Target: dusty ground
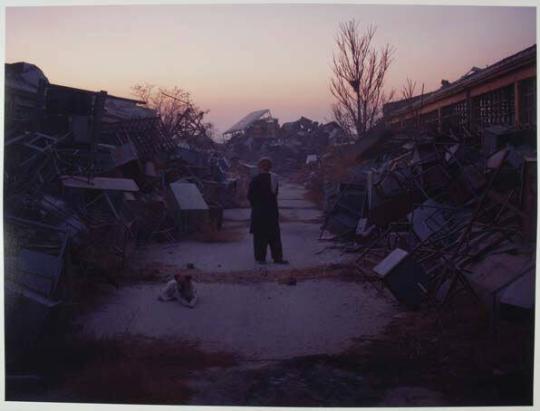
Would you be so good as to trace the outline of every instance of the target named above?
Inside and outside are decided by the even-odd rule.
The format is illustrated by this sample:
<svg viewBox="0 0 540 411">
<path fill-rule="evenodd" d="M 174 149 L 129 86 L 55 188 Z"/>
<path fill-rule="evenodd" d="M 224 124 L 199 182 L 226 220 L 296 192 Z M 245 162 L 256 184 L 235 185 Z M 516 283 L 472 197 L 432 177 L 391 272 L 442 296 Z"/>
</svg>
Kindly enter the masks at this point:
<svg viewBox="0 0 540 411">
<path fill-rule="evenodd" d="M 530 402 L 529 386 L 532 360 L 531 325 L 517 322 L 502 328 L 497 338 L 490 334 L 483 311 L 465 304 L 442 312 L 432 309 L 409 312 L 398 306 L 386 290 L 381 291 L 364 277 L 358 276 L 334 250 L 314 256 L 325 245 L 318 242 L 320 212 L 307 200 L 299 186 L 289 185 L 282 191 L 282 224 L 283 240 L 291 266 L 255 267 L 252 262 L 250 238 L 247 234 L 247 210 L 229 210 L 222 242 L 207 243 L 192 241 L 166 246 L 153 246 L 139 253 L 136 267 L 125 274 L 118 289 L 110 288 L 78 318 L 78 332 L 70 338 L 43 345 L 38 353 L 28 359 L 29 367 L 44 377 L 29 385 L 18 381 L 8 383 L 7 396 L 12 400 L 211 405 L 313 406 L 414 406 L 522 404 Z M 193 311 L 174 302 L 162 303 L 155 298 L 164 280 L 177 271 L 189 271 L 196 279 L 201 300 Z M 196 268 L 186 269 L 188 262 Z"/>
<path fill-rule="evenodd" d="M 199 343 L 201 348 L 208 351 L 228 351 L 249 359 L 282 359 L 305 355 L 340 353 L 356 339 L 375 336 L 383 330 L 396 312 L 392 299 L 379 297 L 373 287 L 356 283 L 325 279 L 300 281 L 294 286 L 270 282 L 251 284 L 199 284 L 200 301 L 195 310 L 187 309 L 175 302 L 162 303 L 155 300 L 161 285 L 144 285 L 125 287 L 113 295 L 99 310 L 81 319 L 86 334 L 95 337 L 115 337 L 121 334 L 141 335 L 162 338 L 171 337 Z"/>
<path fill-rule="evenodd" d="M 157 244 L 138 249 L 130 261 L 132 271 L 158 269 L 167 272 L 193 264 L 198 270 L 208 273 L 233 273 L 245 271 L 262 271 L 254 262 L 252 247 L 252 238 L 249 232 L 250 209 L 225 210 L 223 231 L 228 234 L 222 237 L 224 241 L 208 243 L 200 241 L 183 241 L 179 243 L 167 245 Z M 305 191 L 299 185 L 285 184 L 280 188 L 279 204 L 280 208 L 282 240 L 285 258 L 291 262 L 291 267 L 268 264 L 264 270 L 274 271 L 285 270 L 292 268 L 298 269 L 343 262 L 342 256 L 333 249 L 317 254 L 326 244 L 319 241 L 321 212 L 309 201 L 304 198 Z M 266 259 L 270 261 L 269 254 Z"/>
<path fill-rule="evenodd" d="M 223 350 L 248 359 L 282 359 L 305 355 L 335 354 L 349 347 L 353 340 L 374 336 L 381 332 L 396 312 L 396 305 L 390 295 L 377 292 L 372 286 L 344 280 L 334 274 L 352 272 L 351 268 L 337 266 L 331 264 L 344 259 L 335 251 L 326 251 L 315 258 L 314 253 L 324 247 L 324 243 L 318 242 L 320 211 L 304 198 L 304 190 L 292 184 L 285 184 L 280 191 L 282 240 L 291 264 L 287 266 L 269 264 L 263 267 L 254 265 L 248 227 L 249 209 L 227 210 L 224 233 L 239 231 L 240 235 L 231 235 L 234 241 L 210 244 L 192 241 L 164 248 L 154 246 L 141 253 L 137 260 L 141 264 L 154 266 L 156 260 L 168 268 L 162 272 L 190 271 L 196 280 L 200 299 L 196 309 L 189 310 L 175 302 L 163 303 L 156 300 L 163 282 L 150 282 L 128 285 L 109 291 L 97 309 L 80 318 L 79 322 L 85 336 L 92 338 L 114 338 L 125 334 L 162 338 L 181 338 L 187 342 L 197 342 L 202 349 L 214 352 Z M 195 269 L 185 270 L 187 263 L 193 264 Z"/>
</svg>

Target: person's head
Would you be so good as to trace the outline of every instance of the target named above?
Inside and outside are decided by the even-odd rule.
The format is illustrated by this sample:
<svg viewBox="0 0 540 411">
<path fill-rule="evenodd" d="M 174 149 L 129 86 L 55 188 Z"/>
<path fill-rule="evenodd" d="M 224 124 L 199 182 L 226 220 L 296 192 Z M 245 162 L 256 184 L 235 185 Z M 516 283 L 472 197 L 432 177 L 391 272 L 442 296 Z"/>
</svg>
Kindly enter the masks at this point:
<svg viewBox="0 0 540 411">
<path fill-rule="evenodd" d="M 272 163 L 271 159 L 267 157 L 262 157 L 258 162 L 258 167 L 260 172 L 266 173 L 270 172 L 270 171 L 272 167 Z"/>
<path fill-rule="evenodd" d="M 182 283 L 184 278 L 182 275 L 183 274 L 178 273 L 176 274 L 175 274 L 174 278 L 178 284 Z"/>
</svg>

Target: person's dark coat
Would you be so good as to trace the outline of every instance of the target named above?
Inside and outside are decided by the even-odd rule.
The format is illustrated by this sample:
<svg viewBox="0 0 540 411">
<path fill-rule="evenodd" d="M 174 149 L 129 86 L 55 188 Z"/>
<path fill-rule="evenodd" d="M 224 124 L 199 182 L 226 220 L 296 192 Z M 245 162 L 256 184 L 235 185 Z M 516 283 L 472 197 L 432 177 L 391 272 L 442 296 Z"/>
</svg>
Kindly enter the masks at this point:
<svg viewBox="0 0 540 411">
<path fill-rule="evenodd" d="M 249 186 L 248 197 L 251 207 L 251 221 L 250 232 L 256 235 L 258 234 L 266 236 L 270 236 L 279 235 L 279 213 L 277 200 L 278 188 L 273 193 L 272 186 L 271 173 L 260 173 L 252 179 Z"/>
</svg>

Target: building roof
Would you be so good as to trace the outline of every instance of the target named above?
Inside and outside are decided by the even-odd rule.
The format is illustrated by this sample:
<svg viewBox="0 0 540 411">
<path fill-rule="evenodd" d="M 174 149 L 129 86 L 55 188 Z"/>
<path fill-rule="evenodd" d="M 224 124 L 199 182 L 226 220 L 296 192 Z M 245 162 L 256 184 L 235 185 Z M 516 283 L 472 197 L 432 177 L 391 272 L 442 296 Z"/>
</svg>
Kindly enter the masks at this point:
<svg viewBox="0 0 540 411">
<path fill-rule="evenodd" d="M 244 117 L 239 121 L 229 128 L 224 134 L 235 133 L 233 132 L 243 131 L 253 124 L 256 121 L 262 118 L 267 115 L 271 116 L 270 109 L 261 109 L 263 110 L 258 110 L 250 113 Z"/>
<path fill-rule="evenodd" d="M 403 114 L 414 108 L 434 102 L 443 98 L 460 92 L 471 86 L 488 80 L 495 76 L 498 76 L 525 65 L 533 63 L 536 64 L 536 44 L 518 52 L 482 69 L 475 68 L 471 69 L 468 73 L 452 83 L 429 94 L 422 99 L 416 99 L 410 104 L 392 111 L 388 116 L 391 117 L 396 115 Z"/>
<path fill-rule="evenodd" d="M 74 91 L 82 93 L 96 94 L 100 92 L 73 87 L 58 84 L 54 84 L 50 83 L 48 87 L 50 88 L 54 88 L 59 90 Z M 110 99 L 119 100 L 121 101 L 142 104 L 147 104 L 144 100 L 115 96 L 107 93 L 106 99 Z"/>
<path fill-rule="evenodd" d="M 411 98 L 406 98 L 390 102 L 383 105 L 383 116 L 387 116 L 391 115 L 395 111 L 403 108 L 419 101 L 424 100 L 429 96 L 435 92 L 430 92 L 415 96 Z"/>
</svg>

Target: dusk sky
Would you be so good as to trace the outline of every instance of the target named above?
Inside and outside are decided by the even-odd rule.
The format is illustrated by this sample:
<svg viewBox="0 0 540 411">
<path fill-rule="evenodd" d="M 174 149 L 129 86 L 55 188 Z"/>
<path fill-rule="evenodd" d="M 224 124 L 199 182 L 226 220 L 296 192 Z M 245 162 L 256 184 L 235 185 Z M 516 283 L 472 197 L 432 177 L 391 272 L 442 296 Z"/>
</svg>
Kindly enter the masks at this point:
<svg viewBox="0 0 540 411">
<path fill-rule="evenodd" d="M 210 110 L 209 118 L 221 132 L 250 111 L 268 107 L 281 123 L 304 116 L 320 121 L 330 121 L 331 96 L 329 90 L 331 59 L 339 23 L 355 17 L 365 28 L 369 23 L 377 25 L 376 46 L 389 42 L 395 49 L 394 62 L 388 74 L 387 88 L 394 88 L 399 93 L 408 76 L 429 91 L 439 87 L 441 79 L 456 80 L 473 66 L 482 67 L 536 43 L 536 12 L 534 8 L 449 6 L 307 5 L 187 5 L 32 7 L 6 7 L 6 62 L 26 61 L 38 65 L 51 82 L 93 90 L 105 90 L 114 95 L 131 97 L 131 85 L 144 82 L 165 87 L 178 86 L 191 92 L 196 103 L 202 108 Z"/>
</svg>

